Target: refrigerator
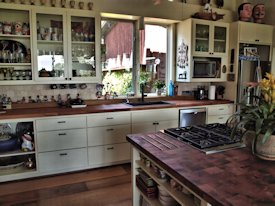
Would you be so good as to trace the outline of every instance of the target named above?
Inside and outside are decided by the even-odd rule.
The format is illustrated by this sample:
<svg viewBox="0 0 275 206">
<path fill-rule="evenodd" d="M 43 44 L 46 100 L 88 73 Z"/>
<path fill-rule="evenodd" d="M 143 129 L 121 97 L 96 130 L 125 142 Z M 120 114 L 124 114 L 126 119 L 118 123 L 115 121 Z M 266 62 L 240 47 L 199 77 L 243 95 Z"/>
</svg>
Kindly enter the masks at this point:
<svg viewBox="0 0 275 206">
<path fill-rule="evenodd" d="M 260 96 L 260 89 L 257 87 L 252 87 L 250 83 L 258 83 L 261 79 L 265 77 L 266 72 L 271 72 L 270 50 L 270 46 L 266 45 L 253 45 L 241 44 L 240 46 L 238 74 L 237 91 L 237 103 L 244 103 L 247 105 L 251 105 L 256 104 L 254 96 Z M 251 48 L 256 49 L 256 54 L 250 56 L 243 50 L 247 50 L 248 47 L 251 51 Z"/>
</svg>

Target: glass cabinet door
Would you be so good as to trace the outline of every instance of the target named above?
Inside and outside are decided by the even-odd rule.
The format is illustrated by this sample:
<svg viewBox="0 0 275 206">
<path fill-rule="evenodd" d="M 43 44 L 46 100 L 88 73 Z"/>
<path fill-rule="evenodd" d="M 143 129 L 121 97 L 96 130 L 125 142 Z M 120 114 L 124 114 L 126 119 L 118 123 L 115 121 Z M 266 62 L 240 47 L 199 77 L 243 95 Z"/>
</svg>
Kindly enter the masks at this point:
<svg viewBox="0 0 275 206">
<path fill-rule="evenodd" d="M 194 46 L 195 52 L 209 52 L 210 34 L 210 26 L 205 24 L 195 24 L 195 48 Z"/>
<path fill-rule="evenodd" d="M 214 26 L 214 52 L 220 53 L 224 53 L 226 52 L 226 48 L 227 44 L 226 46 L 227 34 L 227 29 L 226 27 Z"/>
<path fill-rule="evenodd" d="M 69 38 L 70 45 L 71 49 L 69 49 L 69 65 L 70 69 L 69 71 L 73 81 L 80 78 L 83 79 L 87 78 L 96 77 L 95 52 L 95 18 L 91 17 L 83 17 L 72 15 L 70 19 L 69 27 L 70 27 L 71 34 Z"/>
<path fill-rule="evenodd" d="M 64 41 L 64 19 L 62 14 L 52 14 L 36 13 L 36 25 L 37 53 L 36 57 L 37 65 L 37 75 L 39 79 L 45 79 L 54 78 L 65 79 L 66 75 L 65 68 Z"/>
<path fill-rule="evenodd" d="M 13 84 L 19 81 L 26 82 L 26 80 L 32 80 L 32 74 L 31 41 L 30 18 L 30 11 L 18 8 L 15 5 L 15 8 L 0 8 L 0 84 Z"/>
</svg>

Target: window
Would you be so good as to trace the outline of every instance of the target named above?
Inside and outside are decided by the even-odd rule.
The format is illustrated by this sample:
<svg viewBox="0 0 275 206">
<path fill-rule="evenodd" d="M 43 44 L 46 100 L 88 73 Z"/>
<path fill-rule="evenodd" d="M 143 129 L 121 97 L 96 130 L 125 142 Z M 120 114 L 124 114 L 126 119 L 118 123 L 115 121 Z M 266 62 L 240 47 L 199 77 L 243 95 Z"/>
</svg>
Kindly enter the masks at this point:
<svg viewBox="0 0 275 206">
<path fill-rule="evenodd" d="M 104 88 L 105 92 L 109 92 L 110 94 L 115 92 L 119 95 L 124 95 L 129 92 L 134 92 L 133 81 L 133 56 L 134 48 L 133 50 L 134 28 L 134 22 L 125 21 L 121 20 L 104 20 L 101 22 L 102 36 L 102 72 Z"/>
<path fill-rule="evenodd" d="M 166 74 L 167 42 L 167 28 L 159 25 L 146 24 L 144 30 L 140 31 L 140 37 L 141 59 L 140 82 L 146 83 L 145 91 L 148 93 L 155 93 L 156 91 L 155 82 L 158 80 L 164 83 L 166 82 Z"/>
<path fill-rule="evenodd" d="M 135 49 L 134 45 L 135 33 L 135 22 L 115 19 L 105 19 L 101 21 L 102 37 L 102 75 L 103 79 L 102 81 L 104 85 L 103 94 L 107 92 L 111 93 L 115 93 L 119 95 L 126 95 L 126 93 L 137 93 L 140 88 L 135 89 L 134 85 L 140 85 L 141 83 L 145 83 L 145 92 L 150 94 L 151 93 L 155 94 L 156 92 L 155 81 L 159 80 L 164 83 L 166 82 L 167 48 L 167 28 L 163 26 L 150 24 L 145 24 L 144 29 L 139 31 L 139 49 Z M 139 60 L 140 68 L 135 68 L 134 63 L 135 56 L 139 56 Z M 133 77 L 137 73 L 137 78 Z M 139 51 L 139 55 L 135 54 Z"/>
</svg>

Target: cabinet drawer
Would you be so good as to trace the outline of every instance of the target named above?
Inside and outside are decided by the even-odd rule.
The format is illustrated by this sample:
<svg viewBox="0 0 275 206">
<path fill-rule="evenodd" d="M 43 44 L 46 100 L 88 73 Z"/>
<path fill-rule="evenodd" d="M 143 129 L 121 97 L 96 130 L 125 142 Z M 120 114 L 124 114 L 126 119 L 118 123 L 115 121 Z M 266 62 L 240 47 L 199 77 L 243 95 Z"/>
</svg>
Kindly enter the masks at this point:
<svg viewBox="0 0 275 206">
<path fill-rule="evenodd" d="M 208 116 L 207 121 L 208 124 L 215 123 L 222 123 L 220 124 L 226 123 L 226 122 L 231 115 L 213 115 L 211 116 L 212 115 Z"/>
<path fill-rule="evenodd" d="M 160 109 L 152 110 L 134 111 L 132 113 L 132 123 L 137 123 L 148 122 L 157 121 L 176 120 L 178 119 L 178 109 L 174 108 L 169 108 L 171 109 Z"/>
<path fill-rule="evenodd" d="M 110 144 L 126 142 L 126 135 L 131 133 L 131 127 L 128 123 L 128 125 L 118 125 L 112 126 L 98 127 L 88 128 L 88 146 L 92 146 Z"/>
<path fill-rule="evenodd" d="M 208 115 L 214 115 L 229 114 L 233 114 L 234 105 L 232 104 L 223 104 L 221 105 L 212 105 L 207 107 Z"/>
<path fill-rule="evenodd" d="M 93 147 L 89 147 L 88 150 L 88 157 L 89 165 L 97 165 L 109 163 L 112 163 L 120 161 L 126 161 L 130 160 L 130 144 L 128 143 L 123 143 L 119 144 L 115 144 L 102 146 Z"/>
<path fill-rule="evenodd" d="M 38 151 L 41 152 L 58 150 L 67 149 L 77 148 L 86 147 L 87 143 L 87 134 L 86 129 L 75 129 L 73 130 L 62 130 L 58 131 L 40 132 L 37 133 L 37 143 Z"/>
<path fill-rule="evenodd" d="M 42 119 L 36 120 L 36 128 L 38 132 L 41 131 L 45 131 L 60 130 L 65 129 L 82 128 L 86 128 L 86 117 L 77 117 L 67 116 L 69 117 L 57 118 Z"/>
<path fill-rule="evenodd" d="M 82 149 L 64 150 L 60 151 L 52 152 L 39 153 L 38 155 L 39 171 L 42 172 L 51 171 L 55 171 L 67 169 L 71 169 L 83 167 L 87 166 L 87 148 L 80 148 Z"/>
<path fill-rule="evenodd" d="M 131 122 L 130 113 L 131 112 L 109 112 L 111 113 L 94 114 L 90 115 L 87 117 L 87 121 L 88 127 L 103 126 L 111 125 L 128 124 Z"/>
</svg>

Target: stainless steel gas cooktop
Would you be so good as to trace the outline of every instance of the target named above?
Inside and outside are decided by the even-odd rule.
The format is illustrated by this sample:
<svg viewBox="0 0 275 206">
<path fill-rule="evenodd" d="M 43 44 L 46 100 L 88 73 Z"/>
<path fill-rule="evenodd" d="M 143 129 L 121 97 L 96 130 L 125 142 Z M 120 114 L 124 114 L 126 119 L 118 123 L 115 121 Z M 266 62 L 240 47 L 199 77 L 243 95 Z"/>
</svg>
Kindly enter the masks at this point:
<svg viewBox="0 0 275 206">
<path fill-rule="evenodd" d="M 224 124 L 214 123 L 216 124 L 209 124 L 189 126 L 177 128 L 173 128 L 165 129 L 164 133 L 168 134 L 173 137 L 194 147 L 208 154 L 219 152 L 231 149 L 240 148 L 245 147 L 245 144 L 241 140 L 241 135 L 237 133 L 233 140 L 230 136 L 232 129 Z"/>
</svg>

